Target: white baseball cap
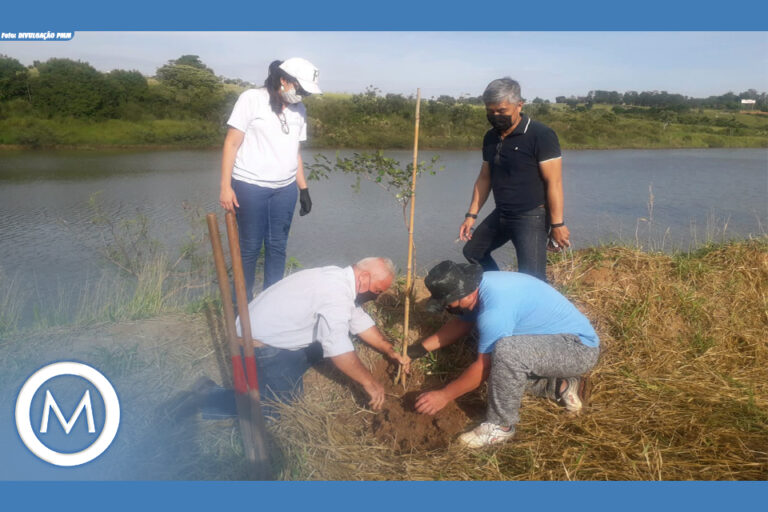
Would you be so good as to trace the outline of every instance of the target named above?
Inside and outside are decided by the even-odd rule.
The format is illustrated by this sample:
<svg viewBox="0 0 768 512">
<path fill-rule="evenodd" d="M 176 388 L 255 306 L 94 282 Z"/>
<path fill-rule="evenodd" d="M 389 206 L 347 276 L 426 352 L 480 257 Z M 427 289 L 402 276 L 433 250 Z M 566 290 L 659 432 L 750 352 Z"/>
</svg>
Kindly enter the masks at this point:
<svg viewBox="0 0 768 512">
<path fill-rule="evenodd" d="M 298 81 L 300 86 L 307 92 L 313 94 L 323 94 L 318 85 L 319 71 L 312 63 L 305 59 L 298 57 L 294 57 L 286 60 L 279 66 L 280 68 Z"/>
</svg>

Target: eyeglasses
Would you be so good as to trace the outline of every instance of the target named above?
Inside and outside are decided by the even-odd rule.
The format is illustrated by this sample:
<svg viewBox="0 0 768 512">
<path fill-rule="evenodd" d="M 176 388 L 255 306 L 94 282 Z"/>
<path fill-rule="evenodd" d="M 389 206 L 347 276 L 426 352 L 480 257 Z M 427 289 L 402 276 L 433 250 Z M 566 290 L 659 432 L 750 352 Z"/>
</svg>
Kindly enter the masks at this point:
<svg viewBox="0 0 768 512">
<path fill-rule="evenodd" d="M 281 124 L 281 128 L 284 134 L 289 134 L 290 130 L 284 113 L 282 111 L 279 115 L 278 113 L 278 118 Z"/>
</svg>

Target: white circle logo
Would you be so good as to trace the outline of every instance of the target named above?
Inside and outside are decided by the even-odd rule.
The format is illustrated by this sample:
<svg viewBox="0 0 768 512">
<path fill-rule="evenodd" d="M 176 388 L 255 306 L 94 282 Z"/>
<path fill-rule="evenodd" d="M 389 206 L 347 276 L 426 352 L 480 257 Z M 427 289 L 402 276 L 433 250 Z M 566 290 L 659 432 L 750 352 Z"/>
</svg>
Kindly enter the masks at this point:
<svg viewBox="0 0 768 512">
<path fill-rule="evenodd" d="M 107 378 L 94 368 L 78 362 L 57 362 L 41 368 L 28 378 L 20 390 L 16 403 L 15 414 L 16 426 L 22 441 L 31 452 L 41 459 L 55 465 L 69 467 L 85 464 L 101 455 L 109 446 L 116 436 L 120 420 L 120 408 L 117 393 Z M 105 413 L 104 425 L 100 434 L 88 447 L 76 453 L 62 453 L 51 449 L 41 442 L 32 426 L 30 411 L 35 394 L 42 385 L 51 379 L 60 376 L 74 376 L 83 378 L 92 384 L 101 395 L 104 403 Z M 85 392 L 81 401 L 73 415 L 66 423 L 51 393 L 47 390 L 44 411 L 44 418 L 48 418 L 50 408 L 54 411 L 67 434 L 81 413 L 86 412 L 90 432 L 94 431 L 92 410 L 89 391 Z M 41 433 L 47 429 L 47 420 L 45 426 L 41 426 Z"/>
</svg>

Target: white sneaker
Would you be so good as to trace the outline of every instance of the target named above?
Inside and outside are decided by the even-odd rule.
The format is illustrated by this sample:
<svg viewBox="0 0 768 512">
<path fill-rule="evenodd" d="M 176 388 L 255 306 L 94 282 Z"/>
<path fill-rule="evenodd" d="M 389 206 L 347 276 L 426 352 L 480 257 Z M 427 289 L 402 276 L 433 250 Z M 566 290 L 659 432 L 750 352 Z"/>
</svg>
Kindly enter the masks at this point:
<svg viewBox="0 0 768 512">
<path fill-rule="evenodd" d="M 466 446 L 472 448 L 477 448 L 491 445 L 503 442 L 513 437 L 515 432 L 513 428 L 508 431 L 503 430 L 500 425 L 485 422 L 474 429 L 459 436 L 459 441 Z"/>
<path fill-rule="evenodd" d="M 583 406 L 582 398 L 586 399 L 587 383 L 586 378 L 571 377 L 557 380 L 557 401 L 565 407 L 567 411 L 575 413 L 580 412 Z M 560 392 L 561 383 L 566 381 L 566 389 Z"/>
</svg>

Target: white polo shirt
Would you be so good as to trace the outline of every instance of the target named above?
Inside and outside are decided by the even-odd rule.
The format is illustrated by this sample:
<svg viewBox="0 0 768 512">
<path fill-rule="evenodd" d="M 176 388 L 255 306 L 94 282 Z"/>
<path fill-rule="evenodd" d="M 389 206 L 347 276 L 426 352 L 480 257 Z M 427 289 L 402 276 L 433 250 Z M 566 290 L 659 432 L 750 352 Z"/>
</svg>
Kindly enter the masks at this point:
<svg viewBox="0 0 768 512">
<path fill-rule="evenodd" d="M 322 344 L 324 357 L 333 357 L 355 350 L 348 334 L 359 334 L 376 324 L 361 307 L 355 305 L 356 289 L 352 267 L 327 266 L 299 271 L 272 285 L 252 300 L 249 305 L 249 312 L 253 338 L 271 347 L 293 350 L 302 349 L 317 340 Z M 239 317 L 235 323 L 239 336 L 241 332 Z"/>
<path fill-rule="evenodd" d="M 283 112 L 288 130 L 286 135 L 279 116 L 272 111 L 267 90 L 263 88 L 246 90 L 239 96 L 228 121 L 228 125 L 244 133 L 244 139 L 237 153 L 232 174 L 234 179 L 269 188 L 283 187 L 295 181 L 298 164 L 299 143 L 307 139 L 305 106 L 301 103 L 286 106 Z"/>
</svg>

